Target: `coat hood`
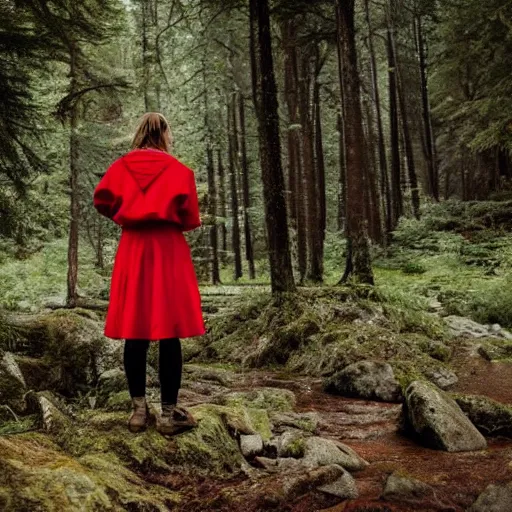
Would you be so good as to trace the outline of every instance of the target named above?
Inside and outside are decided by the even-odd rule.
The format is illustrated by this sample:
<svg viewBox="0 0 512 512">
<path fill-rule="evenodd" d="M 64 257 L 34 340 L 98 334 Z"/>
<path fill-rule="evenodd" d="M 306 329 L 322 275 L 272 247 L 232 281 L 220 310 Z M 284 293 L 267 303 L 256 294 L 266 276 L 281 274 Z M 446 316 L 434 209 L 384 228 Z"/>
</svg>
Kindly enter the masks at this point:
<svg viewBox="0 0 512 512">
<path fill-rule="evenodd" d="M 122 162 L 142 191 L 145 192 L 164 170 L 172 164 L 173 158 L 168 153 L 154 149 L 136 149 L 121 157 Z"/>
</svg>

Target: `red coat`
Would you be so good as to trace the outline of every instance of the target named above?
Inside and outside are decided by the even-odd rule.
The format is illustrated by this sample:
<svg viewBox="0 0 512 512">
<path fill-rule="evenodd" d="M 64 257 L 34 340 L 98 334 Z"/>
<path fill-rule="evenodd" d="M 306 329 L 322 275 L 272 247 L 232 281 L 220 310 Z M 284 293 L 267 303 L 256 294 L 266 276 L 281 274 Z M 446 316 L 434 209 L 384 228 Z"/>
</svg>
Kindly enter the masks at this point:
<svg viewBox="0 0 512 512">
<path fill-rule="evenodd" d="M 132 150 L 112 164 L 96 188 L 94 194 L 94 205 L 98 211 L 122 227 L 122 234 L 116 256 L 111 281 L 110 300 L 105 329 L 105 336 L 117 339 L 142 339 L 157 340 L 176 337 L 183 338 L 205 334 L 198 286 L 189 248 L 183 232 L 200 227 L 199 210 L 194 173 L 172 156 L 162 151 L 150 149 Z"/>
</svg>

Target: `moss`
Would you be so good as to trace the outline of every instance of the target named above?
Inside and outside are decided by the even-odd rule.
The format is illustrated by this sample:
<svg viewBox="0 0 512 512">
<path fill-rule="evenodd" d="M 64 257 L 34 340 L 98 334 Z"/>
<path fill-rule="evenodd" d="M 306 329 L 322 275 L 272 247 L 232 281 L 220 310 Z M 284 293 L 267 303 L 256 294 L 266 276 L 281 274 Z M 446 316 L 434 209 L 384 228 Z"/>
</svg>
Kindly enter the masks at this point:
<svg viewBox="0 0 512 512">
<path fill-rule="evenodd" d="M 303 437 L 299 437 L 294 440 L 287 445 L 286 456 L 297 458 L 301 458 L 304 456 L 305 448 L 305 440 Z"/>
<path fill-rule="evenodd" d="M 12 417 L 8 420 L 4 421 L 0 421 L 0 436 L 4 435 L 13 434 L 17 434 L 34 430 L 38 427 L 38 415 L 29 415 L 23 417 L 16 420 Z"/>
<path fill-rule="evenodd" d="M 290 390 L 278 388 L 272 388 L 259 388 L 249 391 L 237 391 L 226 394 L 222 398 L 222 403 L 226 405 L 236 405 L 268 410 L 275 411 L 280 411 L 284 412 L 293 410 L 296 401 L 294 393 Z"/>
<path fill-rule="evenodd" d="M 494 339 L 480 339 L 479 342 L 482 345 L 479 348 L 479 354 L 483 357 L 489 361 L 505 361 L 512 360 L 512 342 L 507 340 L 499 339 Z"/>
<path fill-rule="evenodd" d="M 128 411 L 132 408 L 132 403 L 131 398 L 129 392 L 125 390 L 126 391 L 121 391 L 114 394 L 109 397 L 105 405 L 105 409 L 108 411 Z"/>
<path fill-rule="evenodd" d="M 453 395 L 458 405 L 483 435 L 488 436 L 502 436 L 512 438 L 512 407 L 482 396 L 462 395 Z"/>
<path fill-rule="evenodd" d="M 221 476 L 230 475 L 239 471 L 243 462 L 243 457 L 239 449 L 238 444 L 228 431 L 225 418 L 229 414 L 238 414 L 224 408 L 210 404 L 203 404 L 190 409 L 198 421 L 198 426 L 194 429 L 174 437 L 177 449 L 174 460 L 175 463 L 193 472 L 206 472 Z M 244 421 L 241 417 L 234 420 Z"/>
<path fill-rule="evenodd" d="M 77 460 L 65 454 L 47 437 L 40 434 L 25 434 L 8 438 L 0 438 L 0 486 L 2 493 L 0 500 L 6 510 L 32 511 L 37 510 L 87 510 L 93 511 L 116 510 L 131 510 L 164 511 L 171 509 L 179 500 L 179 495 L 162 487 L 150 484 L 141 480 L 138 476 L 123 466 L 122 461 L 114 455 L 90 454 Z"/>
</svg>

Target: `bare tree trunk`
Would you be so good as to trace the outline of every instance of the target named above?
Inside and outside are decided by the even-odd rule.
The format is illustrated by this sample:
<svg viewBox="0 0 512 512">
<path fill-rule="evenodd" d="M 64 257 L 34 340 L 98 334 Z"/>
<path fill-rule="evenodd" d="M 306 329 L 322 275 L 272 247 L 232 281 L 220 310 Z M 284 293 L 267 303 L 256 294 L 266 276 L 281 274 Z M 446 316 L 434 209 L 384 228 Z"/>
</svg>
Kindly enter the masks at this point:
<svg viewBox="0 0 512 512">
<path fill-rule="evenodd" d="M 213 148 L 212 147 L 210 141 L 208 141 L 207 148 L 207 164 L 208 186 L 208 213 L 210 221 L 209 235 L 212 261 L 211 272 L 211 280 L 213 285 L 216 285 L 220 283 L 220 274 L 218 252 L 218 237 L 216 217 L 217 215 L 217 195 L 215 179 L 215 174 Z"/>
<path fill-rule="evenodd" d="M 300 72 L 299 92 L 300 100 L 300 116 L 302 128 L 302 142 L 305 183 L 307 206 L 307 233 L 308 262 L 306 278 L 314 282 L 321 282 L 323 273 L 321 257 L 319 225 L 319 195 L 315 164 L 314 129 L 314 123 L 312 103 L 312 82 L 314 78 L 311 67 L 311 53 L 305 48 L 302 53 Z"/>
<path fill-rule="evenodd" d="M 236 139 L 237 135 L 236 118 L 236 113 L 233 112 L 235 104 L 235 96 L 233 93 L 232 100 L 228 100 L 228 128 L 229 148 L 228 152 L 229 160 L 230 184 L 231 214 L 232 212 L 232 247 L 234 255 L 234 279 L 238 280 L 242 275 L 241 246 L 240 237 L 239 214 L 238 192 L 237 181 L 237 166 Z"/>
<path fill-rule="evenodd" d="M 396 74 L 395 55 L 391 37 L 391 29 L 388 25 L 387 41 L 389 86 L 390 123 L 391 169 L 391 181 L 392 209 L 393 213 L 391 226 L 393 230 L 397 226 L 399 218 L 403 215 L 403 201 L 401 187 L 400 139 L 399 134 Z"/>
<path fill-rule="evenodd" d="M 220 226 L 221 232 L 222 243 L 222 247 L 223 255 L 225 256 L 227 252 L 227 236 L 226 221 L 227 217 L 226 202 L 225 172 L 225 171 L 222 159 L 222 152 L 220 148 L 218 150 L 218 168 L 219 190 L 220 214 L 223 220 Z"/>
<path fill-rule="evenodd" d="M 389 32 L 390 39 L 395 61 L 396 90 L 400 111 L 400 116 L 402 123 L 402 129 L 409 180 L 409 184 L 411 191 L 412 204 L 414 216 L 420 218 L 420 201 L 418 184 L 411 136 L 409 126 L 409 119 L 408 110 L 399 63 L 394 36 L 394 28 L 392 25 Z M 392 22 L 390 18 L 390 26 Z"/>
<path fill-rule="evenodd" d="M 364 105 L 366 110 L 367 128 L 367 133 L 365 138 L 366 142 L 367 166 L 367 184 L 366 188 L 369 196 L 368 199 L 369 213 L 368 220 L 370 224 L 370 235 L 373 241 L 381 244 L 383 237 L 381 219 L 380 200 L 377 182 L 377 174 L 378 170 L 377 166 L 375 148 L 375 143 L 374 124 L 372 108 L 369 101 L 365 100 Z"/>
<path fill-rule="evenodd" d="M 250 190 L 249 167 L 247 155 L 247 143 L 245 119 L 245 112 L 244 97 L 240 93 L 239 98 L 240 137 L 241 147 L 241 164 L 243 183 L 243 200 L 244 222 L 244 227 L 246 254 L 246 259 L 248 263 L 250 279 L 255 279 L 255 268 L 252 239 L 250 216 L 249 210 L 251 206 L 250 195 Z"/>
<path fill-rule="evenodd" d="M 320 236 L 319 247 L 321 250 L 320 260 L 323 261 L 324 245 L 327 222 L 326 199 L 325 176 L 325 163 L 323 145 L 323 140 L 321 116 L 320 85 L 318 81 L 318 77 L 320 72 L 320 61 L 319 50 L 317 46 L 317 54 L 316 58 L 317 68 L 315 73 L 316 77 L 314 88 L 314 110 L 315 128 L 314 132 L 315 144 L 315 158 L 317 179 L 319 196 L 318 195 L 319 205 L 319 224 Z"/>
<path fill-rule="evenodd" d="M 290 255 L 286 203 L 284 191 L 284 179 L 281 158 L 277 93 L 272 54 L 269 7 L 268 0 L 250 0 L 251 44 L 251 58 L 252 64 L 254 101 L 258 120 L 263 189 L 265 208 L 272 292 L 295 292 L 295 286 Z"/>
<path fill-rule="evenodd" d="M 70 160 L 70 176 L 69 180 L 70 190 L 70 221 L 68 247 L 68 259 L 67 292 L 66 305 L 69 307 L 76 307 L 78 298 L 77 288 L 78 274 L 78 259 L 79 225 L 80 210 L 79 201 L 79 185 L 78 181 L 79 177 L 78 161 L 79 155 L 79 139 L 77 131 L 78 127 L 78 104 L 72 106 L 70 114 L 70 136 L 69 140 Z M 74 41 L 70 42 L 70 93 L 73 94 L 77 89 L 77 64 L 78 50 Z"/>
<path fill-rule="evenodd" d="M 428 76 L 427 61 L 425 45 L 425 39 L 423 33 L 422 19 L 419 13 L 415 18 L 415 23 L 420 69 L 422 104 L 422 112 L 425 137 L 425 145 L 429 183 L 429 192 L 436 201 L 439 201 L 439 178 L 436 160 L 435 141 L 433 133 L 431 111 L 428 90 Z"/>
<path fill-rule="evenodd" d="M 372 85 L 372 98 L 375 105 L 378 135 L 378 140 L 381 192 L 381 198 L 384 206 L 383 211 L 386 218 L 386 229 L 388 233 L 392 231 L 392 206 L 390 189 L 389 184 L 388 169 L 385 144 L 381 110 L 380 93 L 378 83 L 377 65 L 373 40 L 373 33 L 370 16 L 369 0 L 365 0 L 365 7 L 366 21 L 368 26 L 369 36 L 368 40 L 369 44 Z"/>
<path fill-rule="evenodd" d="M 147 0 L 141 0 L 141 8 L 142 14 L 141 18 L 142 26 L 142 57 L 143 79 L 144 106 L 146 113 L 150 111 L 149 89 L 150 75 L 148 56 L 149 49 L 147 31 L 148 33 L 148 11 Z"/>
<path fill-rule="evenodd" d="M 340 168 L 339 177 L 338 200 L 338 231 L 342 232 L 345 228 L 346 218 L 346 172 L 345 145 L 344 126 L 343 115 L 340 109 L 337 116 L 337 130 L 339 134 L 339 170 Z"/>
<path fill-rule="evenodd" d="M 283 23 L 283 43 L 285 51 L 285 96 L 288 110 L 289 124 L 288 135 L 289 191 L 289 208 L 292 225 L 296 229 L 297 255 L 298 270 L 301 284 L 305 278 L 307 269 L 306 208 L 303 166 L 301 150 L 299 108 L 299 77 L 295 21 L 291 20 Z"/>
<path fill-rule="evenodd" d="M 337 0 L 337 35 L 343 69 L 342 74 L 343 106 L 345 121 L 345 128 L 347 175 L 347 237 L 349 241 L 349 248 L 346 267 L 358 282 L 368 284 L 374 283 L 365 215 L 364 195 L 364 157 L 362 115 L 360 97 L 360 88 L 355 37 L 354 14 L 354 0 Z"/>
</svg>

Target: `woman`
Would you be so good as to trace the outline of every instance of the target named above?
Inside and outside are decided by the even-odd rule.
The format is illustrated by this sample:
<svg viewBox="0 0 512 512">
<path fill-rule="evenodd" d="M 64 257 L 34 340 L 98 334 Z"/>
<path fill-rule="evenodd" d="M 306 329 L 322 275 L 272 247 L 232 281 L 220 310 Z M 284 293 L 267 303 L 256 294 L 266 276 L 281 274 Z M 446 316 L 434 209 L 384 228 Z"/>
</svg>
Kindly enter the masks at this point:
<svg viewBox="0 0 512 512">
<path fill-rule="evenodd" d="M 116 339 L 125 339 L 124 352 L 124 365 L 133 406 L 128 426 L 133 433 L 146 429 L 149 415 L 145 394 L 147 353 L 150 341 L 159 340 L 159 376 L 161 388 L 162 413 L 157 419 L 157 430 L 164 434 L 173 434 L 194 426 L 196 422 L 189 412 L 176 404 L 181 383 L 182 361 L 180 338 L 203 335 L 205 331 L 197 282 L 189 248 L 183 233 L 201 226 L 194 173 L 170 154 L 172 139 L 169 124 L 160 113 L 147 113 L 142 118 L 134 136 L 131 151 L 114 162 L 107 171 L 94 192 L 94 205 L 98 211 L 122 227 L 122 234 L 117 252 L 111 281 L 110 300 L 106 321 L 105 336 Z"/>
</svg>

